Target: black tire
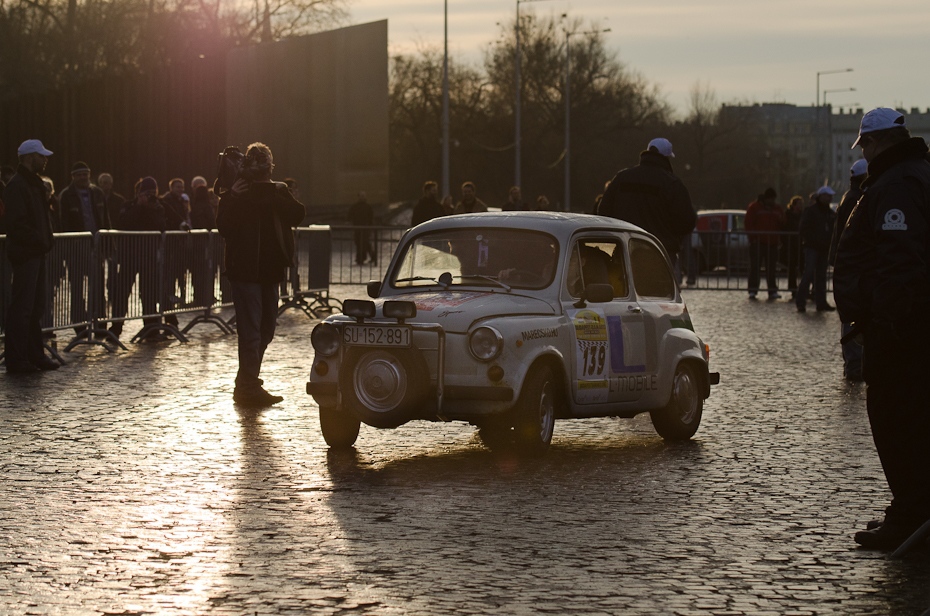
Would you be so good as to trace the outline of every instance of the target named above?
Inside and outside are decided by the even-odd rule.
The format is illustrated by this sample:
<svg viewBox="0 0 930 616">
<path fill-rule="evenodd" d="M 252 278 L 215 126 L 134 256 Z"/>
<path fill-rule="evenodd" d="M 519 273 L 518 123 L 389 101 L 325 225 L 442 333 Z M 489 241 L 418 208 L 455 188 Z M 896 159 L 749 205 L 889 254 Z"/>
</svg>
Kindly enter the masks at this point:
<svg viewBox="0 0 930 616">
<path fill-rule="evenodd" d="M 344 449 L 352 447 L 356 441 L 360 430 L 360 420 L 350 412 L 346 410 L 339 410 L 333 406 L 319 406 L 319 416 L 321 431 L 325 441 L 333 449 Z"/>
<path fill-rule="evenodd" d="M 701 387 L 694 367 L 686 363 L 682 363 L 677 366 L 673 380 L 669 402 L 664 408 L 650 411 L 652 422 L 657 433 L 666 440 L 675 441 L 688 440 L 696 433 L 702 417 L 703 407 L 703 398 L 701 394 Z"/>
<path fill-rule="evenodd" d="M 556 410 L 560 404 L 559 397 L 559 385 L 554 379 L 552 370 L 548 367 L 544 366 L 533 370 L 528 376 L 515 409 L 513 436 L 518 451 L 531 456 L 541 456 L 548 450 L 553 433 Z"/>
<path fill-rule="evenodd" d="M 430 381 L 428 368 L 420 353 L 413 349 L 355 348 L 346 351 L 340 375 L 340 386 L 345 406 L 363 422 L 376 428 L 395 428 L 410 420 L 424 400 Z"/>
</svg>

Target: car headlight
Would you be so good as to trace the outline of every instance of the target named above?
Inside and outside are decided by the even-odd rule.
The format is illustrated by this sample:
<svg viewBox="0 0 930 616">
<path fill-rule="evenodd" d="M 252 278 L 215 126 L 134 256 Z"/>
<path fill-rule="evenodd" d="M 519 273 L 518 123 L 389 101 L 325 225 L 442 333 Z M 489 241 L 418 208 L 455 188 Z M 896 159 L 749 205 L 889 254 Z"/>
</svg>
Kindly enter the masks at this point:
<svg viewBox="0 0 930 616">
<path fill-rule="evenodd" d="M 315 326 L 311 334 L 311 343 L 316 353 L 322 356 L 331 356 L 336 354 L 339 350 L 341 342 L 339 331 L 335 326 L 330 323 L 323 322 Z"/>
<path fill-rule="evenodd" d="M 483 326 L 473 330 L 469 336 L 469 350 L 474 357 L 480 361 L 488 362 L 494 359 L 500 355 L 503 345 L 503 340 L 501 334 L 494 328 L 487 326 Z"/>
</svg>

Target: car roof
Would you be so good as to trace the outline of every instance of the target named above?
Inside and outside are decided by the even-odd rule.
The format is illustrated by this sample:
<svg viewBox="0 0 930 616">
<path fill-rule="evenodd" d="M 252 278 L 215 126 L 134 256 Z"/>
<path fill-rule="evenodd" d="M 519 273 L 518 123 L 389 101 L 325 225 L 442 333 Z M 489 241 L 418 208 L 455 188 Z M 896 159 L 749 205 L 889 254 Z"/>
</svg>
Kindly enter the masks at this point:
<svg viewBox="0 0 930 616">
<path fill-rule="evenodd" d="M 646 233 L 643 229 L 624 221 L 609 217 L 587 214 L 564 212 L 485 212 L 478 213 L 451 215 L 432 219 L 417 226 L 412 231 L 418 234 L 439 229 L 464 228 L 480 226 L 539 231 L 551 234 L 561 241 L 566 241 L 577 231 L 589 230 L 632 231 Z"/>
</svg>

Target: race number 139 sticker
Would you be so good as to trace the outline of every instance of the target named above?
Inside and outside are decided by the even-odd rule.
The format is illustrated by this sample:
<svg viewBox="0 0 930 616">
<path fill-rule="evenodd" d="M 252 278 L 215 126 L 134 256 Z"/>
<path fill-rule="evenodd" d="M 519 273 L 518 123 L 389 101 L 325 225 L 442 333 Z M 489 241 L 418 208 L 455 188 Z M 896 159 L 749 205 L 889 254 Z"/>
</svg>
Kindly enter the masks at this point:
<svg viewBox="0 0 930 616">
<path fill-rule="evenodd" d="M 608 385 L 607 375 L 610 365 L 610 355 L 606 320 L 603 313 L 592 309 L 582 309 L 571 314 L 576 345 L 576 368 L 575 372 L 578 391 L 578 402 L 583 403 L 607 401 Z"/>
</svg>

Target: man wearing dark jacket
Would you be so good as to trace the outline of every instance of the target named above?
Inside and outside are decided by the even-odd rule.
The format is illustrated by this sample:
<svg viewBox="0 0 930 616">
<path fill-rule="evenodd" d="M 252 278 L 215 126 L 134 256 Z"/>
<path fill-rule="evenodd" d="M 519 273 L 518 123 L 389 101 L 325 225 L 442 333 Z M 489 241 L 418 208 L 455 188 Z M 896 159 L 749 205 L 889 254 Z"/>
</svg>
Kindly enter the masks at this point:
<svg viewBox="0 0 930 616">
<path fill-rule="evenodd" d="M 877 108 L 864 115 L 855 147 L 859 145 L 868 164 L 868 175 L 862 186 L 863 194 L 850 216 L 838 245 L 834 277 L 834 291 L 842 322 L 852 324 L 863 336 L 863 375 L 867 385 L 867 406 L 873 437 L 892 496 L 883 521 L 876 520 L 855 534 L 855 541 L 867 549 L 894 550 L 930 517 L 930 411 L 927 406 L 925 356 L 930 337 L 921 325 L 930 310 L 930 165 L 927 160 L 928 147 L 922 138 L 910 138 L 903 115 L 890 108 Z"/>
<path fill-rule="evenodd" d="M 46 149 L 38 139 L 24 141 L 18 148 L 19 164 L 17 171 L 4 190 L 3 199 L 6 208 L 5 219 L 7 227 L 7 253 L 12 269 L 11 301 L 8 308 L 5 326 L 5 364 L 8 373 L 28 373 L 40 370 L 56 370 L 60 365 L 45 354 L 40 323 L 47 303 L 46 274 L 46 257 L 53 244 L 52 227 L 44 183 L 40 177 L 52 152 Z"/>
<path fill-rule="evenodd" d="M 798 312 L 805 312 L 808 292 L 812 284 L 812 292 L 817 311 L 832 311 L 836 309 L 826 301 L 826 277 L 830 244 L 834 225 L 835 215 L 830 205 L 835 192 L 830 186 L 821 186 L 814 194 L 814 201 L 802 213 L 799 229 L 799 235 L 804 257 L 804 268 L 795 298 L 796 305 Z"/>
<path fill-rule="evenodd" d="M 61 193 L 59 198 L 60 228 L 61 232 L 87 232 L 96 233 L 111 226 L 104 193 L 100 188 L 91 184 L 90 177 L 90 169 L 85 162 L 76 162 L 72 167 L 71 173 L 72 181 Z M 68 252 L 67 261 L 70 293 L 71 321 L 80 335 L 85 329 L 88 318 L 87 301 L 92 298 L 97 302 L 95 314 L 99 316 L 104 309 L 103 273 L 102 264 L 94 264 L 89 261 L 92 255 Z M 91 276 L 91 267 L 98 267 L 98 277 Z M 87 284 L 87 291 L 85 294 L 85 280 Z"/>
<path fill-rule="evenodd" d="M 867 176 L 868 164 L 865 159 L 859 159 L 851 167 L 850 187 L 843 196 L 837 211 L 829 258 L 830 265 L 835 265 L 836 255 L 840 237 L 851 213 L 862 194 L 861 185 Z M 859 340 L 853 339 L 847 339 L 841 346 L 844 363 L 844 377 L 851 381 L 862 381 L 862 346 Z M 845 338 L 852 329 L 852 325 L 841 323 L 841 338 Z"/>
<path fill-rule="evenodd" d="M 785 215 L 782 206 L 776 203 L 776 191 L 772 188 L 767 188 L 759 198 L 748 206 L 745 218 L 745 229 L 748 233 L 750 248 L 750 268 L 748 282 L 749 299 L 755 299 L 759 290 L 761 265 L 765 262 L 768 297 L 771 301 L 780 298 L 777 287 L 776 265 L 780 233 L 785 224 Z"/>
<path fill-rule="evenodd" d="M 434 181 L 427 181 L 423 186 L 423 195 L 414 208 L 412 213 L 411 226 L 415 226 L 421 223 L 446 214 L 444 209 L 438 198 L 438 184 Z"/>
<path fill-rule="evenodd" d="M 285 184 L 272 182 L 273 156 L 267 145 L 254 143 L 249 146 L 243 163 L 242 175 L 221 198 L 217 219 L 217 228 L 226 241 L 225 272 L 231 284 L 237 323 L 239 368 L 235 384 L 234 401 L 245 406 L 263 407 L 282 401 L 282 396 L 273 395 L 264 390 L 259 376 L 264 353 L 274 336 L 278 304 L 278 289 L 294 259 L 294 244 L 292 228 L 300 224 L 305 214 L 304 206 L 295 199 Z"/>
<path fill-rule="evenodd" d="M 652 140 L 641 154 L 639 164 L 619 171 L 608 185 L 598 207 L 597 213 L 629 222 L 644 229 L 659 238 L 673 262 L 677 264 L 677 256 L 683 240 L 695 228 L 696 216 L 688 191 L 679 178 L 674 175 L 670 160 L 674 155 L 671 144 L 667 139 L 659 138 Z"/>
</svg>

